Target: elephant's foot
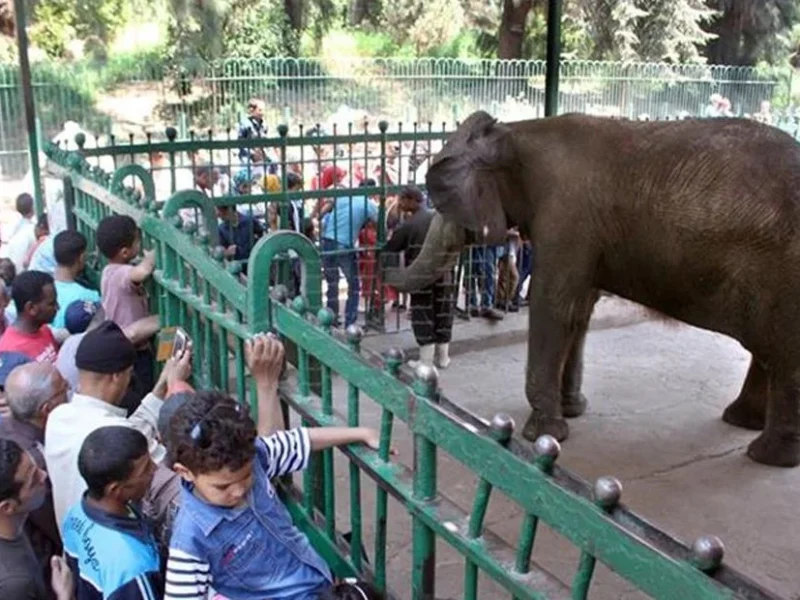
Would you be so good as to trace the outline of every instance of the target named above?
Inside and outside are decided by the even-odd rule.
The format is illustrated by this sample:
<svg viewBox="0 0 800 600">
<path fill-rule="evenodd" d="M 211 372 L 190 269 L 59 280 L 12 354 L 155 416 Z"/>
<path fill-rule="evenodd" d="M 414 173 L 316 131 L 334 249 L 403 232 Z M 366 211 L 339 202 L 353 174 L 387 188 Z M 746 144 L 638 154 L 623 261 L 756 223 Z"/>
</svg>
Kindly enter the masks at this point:
<svg viewBox="0 0 800 600">
<path fill-rule="evenodd" d="M 766 418 L 766 409 L 767 397 L 763 396 L 745 395 L 743 394 L 727 407 L 723 413 L 722 418 L 723 421 L 734 426 L 750 430 L 759 431 L 764 429 Z"/>
<path fill-rule="evenodd" d="M 785 432 L 769 433 L 765 432 L 760 435 L 748 446 L 747 455 L 756 462 L 771 466 L 782 467 L 795 467 L 800 465 L 800 435 Z"/>
<path fill-rule="evenodd" d="M 532 411 L 523 429 L 522 436 L 526 439 L 532 442 L 536 441 L 541 435 L 550 435 L 559 441 L 563 441 L 567 439 L 569 434 L 569 428 L 567 423 L 563 418 L 549 417 L 544 415 L 539 411 Z"/>
<path fill-rule="evenodd" d="M 571 394 L 563 396 L 561 401 L 562 413 L 565 418 L 575 418 L 581 416 L 586 410 L 588 402 L 586 398 L 582 393 L 578 392 L 577 394 Z"/>
</svg>

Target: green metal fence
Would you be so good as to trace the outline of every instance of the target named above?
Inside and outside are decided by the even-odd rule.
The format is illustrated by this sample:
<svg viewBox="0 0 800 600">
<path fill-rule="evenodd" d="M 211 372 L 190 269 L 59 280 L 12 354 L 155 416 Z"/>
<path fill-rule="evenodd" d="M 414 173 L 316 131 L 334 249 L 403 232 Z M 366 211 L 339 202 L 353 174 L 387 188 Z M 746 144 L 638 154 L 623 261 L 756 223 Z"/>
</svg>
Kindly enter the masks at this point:
<svg viewBox="0 0 800 600">
<path fill-rule="evenodd" d="M 723 544 L 713 536 L 701 536 L 689 547 L 628 510 L 621 502 L 621 482 L 605 476 L 591 485 L 556 465 L 559 443 L 546 435 L 533 444 L 512 439 L 514 424 L 508 416 L 498 414 L 489 423 L 462 409 L 439 389 L 435 370 L 422 367 L 412 375 L 404 369 L 400 350 L 379 356 L 360 349 L 361 329 L 353 326 L 344 337 L 331 330 L 332 314 L 320 307 L 319 254 L 304 236 L 282 231 L 259 241 L 250 260 L 247 286 L 235 278 L 198 232 L 179 231 L 174 215 L 182 207 L 207 201 L 182 191 L 166 202 L 160 219 L 148 173 L 138 170 L 145 194 L 119 185 L 133 169 L 113 176 L 89 165 L 82 156 L 47 146 L 50 173 L 64 181 L 71 223 L 93 242 L 98 220 L 110 213 L 130 214 L 144 231 L 144 246 L 156 250 L 157 264 L 152 288 L 151 309 L 159 313 L 163 325 L 179 325 L 189 330 L 194 342 L 194 385 L 217 388 L 229 391 L 242 401 L 256 397 L 245 368 L 243 342 L 254 333 L 273 330 L 296 349 L 295 367 L 280 393 L 293 419 L 311 425 L 374 423 L 381 431 L 380 449 L 376 452 L 357 446 L 323 452 L 319 469 L 322 497 L 315 497 L 314 470 L 308 471 L 300 481 L 284 480 L 279 487 L 294 519 L 339 576 L 362 575 L 384 588 L 391 579 L 390 598 L 435 599 L 437 589 L 466 599 L 508 597 L 530 600 L 588 597 L 599 562 L 650 597 L 666 599 L 779 599 L 723 562 Z M 539 529 L 549 526 L 580 550 L 572 582 L 563 582 L 531 558 Z M 290 300 L 280 286 L 268 291 L 272 259 L 291 248 L 305 263 L 303 294 Z M 490 500 L 503 495 L 523 512 L 517 541 L 502 538 L 485 525 Z M 471 498 L 453 497 L 437 479 L 445 461 L 449 468 L 460 468 L 478 481 Z M 394 526 L 398 519 L 411 519 L 411 543 L 404 551 L 411 569 L 388 572 L 390 542 L 404 529 Z M 445 548 L 456 553 L 464 568 L 461 582 L 441 580 L 435 573 Z M 390 448 L 406 441 L 413 452 L 392 458 Z M 499 596 L 482 591 L 491 579 Z"/>
<path fill-rule="evenodd" d="M 199 61 L 167 66 L 155 53 L 116 59 L 104 64 L 38 62 L 31 67 L 41 135 L 48 140 L 59 134 L 67 121 L 74 121 L 93 134 L 140 135 L 147 131 L 163 131 L 165 124 L 177 124 L 181 131 L 214 129 L 218 132 L 236 126 L 249 97 L 262 97 L 268 105 L 268 123 L 346 123 L 353 114 L 343 106 L 368 114 L 374 120 L 436 122 L 456 120 L 479 108 L 505 119 L 543 116 L 545 62 L 449 59 L 350 59 L 346 58 L 225 60 L 212 63 Z M 559 103 L 562 111 L 578 111 L 634 117 L 644 113 L 660 118 L 685 113 L 699 115 L 713 91 L 729 97 L 737 114 L 757 112 L 760 101 L 786 95 L 790 70 L 780 76 L 743 67 L 578 61 L 562 61 Z M 4 176 L 17 177 L 27 170 L 26 139 L 20 97 L 19 73 L 16 65 L 0 65 L 0 170 Z"/>
</svg>

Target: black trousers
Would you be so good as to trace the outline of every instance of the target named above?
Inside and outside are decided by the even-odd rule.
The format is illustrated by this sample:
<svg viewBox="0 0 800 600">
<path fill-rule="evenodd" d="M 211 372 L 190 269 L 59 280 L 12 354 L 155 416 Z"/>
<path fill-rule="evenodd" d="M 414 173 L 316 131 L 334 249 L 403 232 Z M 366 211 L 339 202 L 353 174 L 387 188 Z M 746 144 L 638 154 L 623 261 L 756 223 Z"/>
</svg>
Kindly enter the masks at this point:
<svg viewBox="0 0 800 600">
<path fill-rule="evenodd" d="M 454 317 L 454 286 L 448 282 L 438 282 L 428 288 L 410 294 L 410 305 L 413 331 L 417 344 L 421 346 L 433 344 L 443 344 L 451 342 Z"/>
</svg>

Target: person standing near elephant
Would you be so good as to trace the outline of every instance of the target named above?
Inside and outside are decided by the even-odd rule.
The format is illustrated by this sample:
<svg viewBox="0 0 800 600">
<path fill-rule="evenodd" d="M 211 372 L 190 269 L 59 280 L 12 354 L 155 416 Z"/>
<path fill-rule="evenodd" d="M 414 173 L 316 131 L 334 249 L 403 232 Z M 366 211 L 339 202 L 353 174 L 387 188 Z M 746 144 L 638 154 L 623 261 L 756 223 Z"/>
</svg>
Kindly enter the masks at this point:
<svg viewBox="0 0 800 600">
<path fill-rule="evenodd" d="M 419 361 L 412 361 L 408 364 L 413 368 L 421 364 L 446 369 L 450 362 L 449 347 L 452 335 L 454 303 L 453 292 L 453 275 L 452 270 L 445 273 L 433 283 L 410 292 L 410 304 L 412 320 L 412 327 L 416 342 L 419 347 Z M 411 264 L 417 258 L 423 245 L 435 213 L 425 207 L 425 199 L 417 186 L 408 186 L 401 191 L 399 198 L 401 212 L 411 214 L 397 229 L 384 247 L 384 252 L 395 253 L 403 252 L 406 264 Z"/>
</svg>

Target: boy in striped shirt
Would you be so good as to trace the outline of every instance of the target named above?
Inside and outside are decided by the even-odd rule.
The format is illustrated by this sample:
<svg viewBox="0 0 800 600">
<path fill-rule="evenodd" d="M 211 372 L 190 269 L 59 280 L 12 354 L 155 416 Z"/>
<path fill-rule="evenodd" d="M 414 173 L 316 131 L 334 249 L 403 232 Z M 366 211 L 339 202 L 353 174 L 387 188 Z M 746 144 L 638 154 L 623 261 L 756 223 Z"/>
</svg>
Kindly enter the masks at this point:
<svg viewBox="0 0 800 600">
<path fill-rule="evenodd" d="M 259 338 L 248 347 L 250 369 L 258 387 L 260 432 L 245 407 L 220 392 L 201 392 L 177 410 L 170 422 L 167 446 L 172 467 L 183 479 L 180 509 L 174 523 L 167 566 L 165 600 L 205 600 L 210 587 L 231 600 L 315 600 L 333 585 L 329 567 L 293 523 L 270 480 L 306 468 L 310 452 L 345 444 L 364 443 L 377 450 L 379 433 L 365 428 L 298 428 L 287 431 L 276 430 L 282 422 L 277 393 L 279 369 L 274 359 L 259 360 L 259 356 L 270 354 L 278 341 Z"/>
</svg>

